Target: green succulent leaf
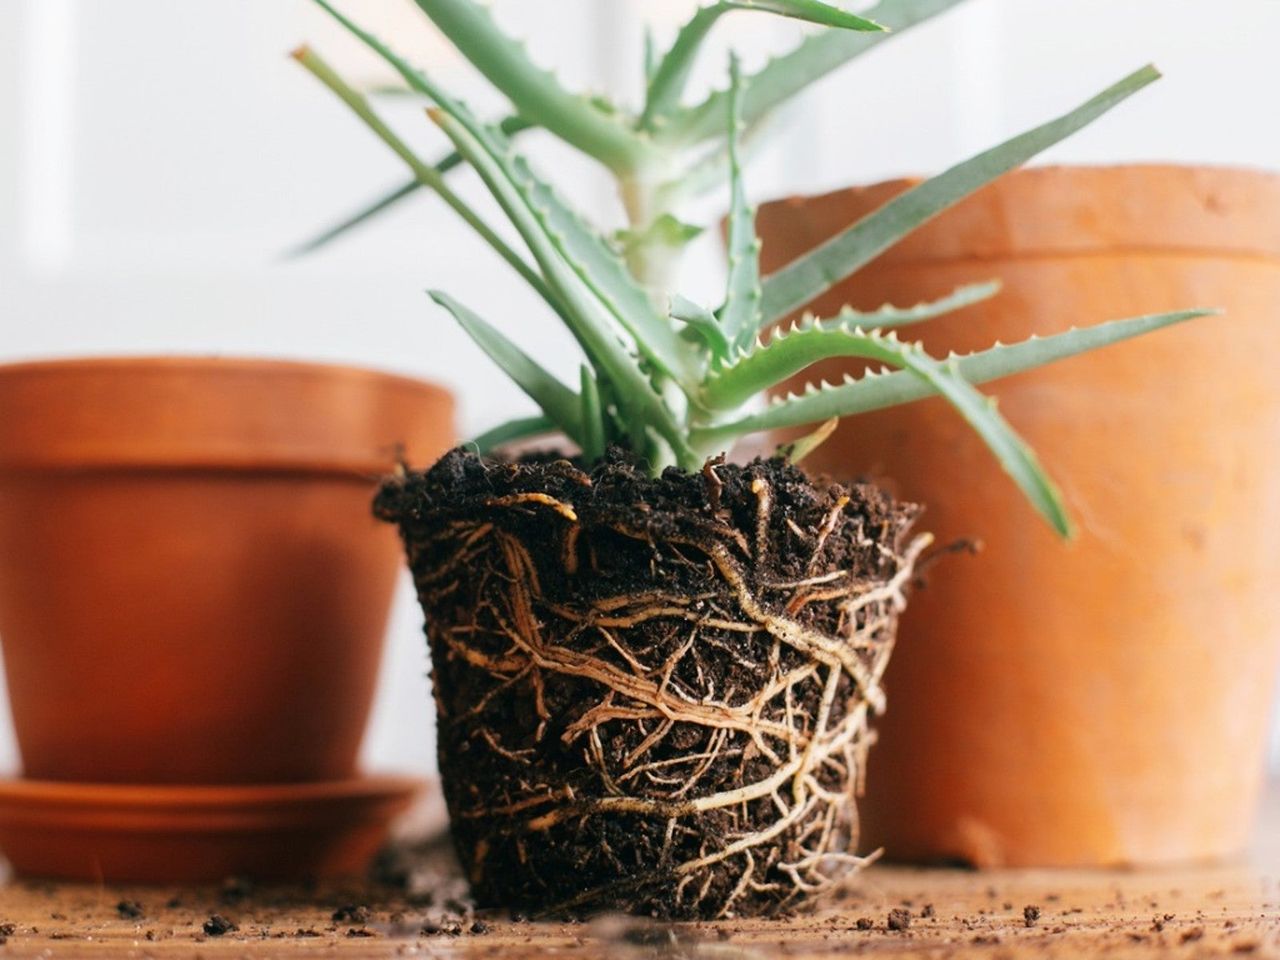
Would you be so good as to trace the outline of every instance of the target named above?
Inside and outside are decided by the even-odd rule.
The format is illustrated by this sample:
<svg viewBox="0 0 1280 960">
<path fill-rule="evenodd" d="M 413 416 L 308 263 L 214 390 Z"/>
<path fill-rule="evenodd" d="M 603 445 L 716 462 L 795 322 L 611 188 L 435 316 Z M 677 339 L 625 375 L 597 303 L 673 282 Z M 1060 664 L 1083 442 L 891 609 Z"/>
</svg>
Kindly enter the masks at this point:
<svg viewBox="0 0 1280 960">
<path fill-rule="evenodd" d="M 488 455 L 498 448 L 510 443 L 552 433 L 560 428 L 550 417 L 544 415 L 513 419 L 481 433 L 468 442 L 476 447 L 480 455 Z"/>
<path fill-rule="evenodd" d="M 1028 131 L 955 166 L 900 195 L 839 234 L 767 277 L 764 283 L 763 315 L 765 324 L 775 322 L 831 288 L 930 219 L 1003 174 L 1015 168 L 1085 126 L 1161 76 L 1153 66 L 1145 66 L 1063 116 Z"/>
<path fill-rule="evenodd" d="M 623 229 L 616 232 L 615 236 L 624 254 L 628 253 L 639 247 L 661 246 L 671 248 L 682 248 L 705 233 L 705 227 L 685 222 L 669 212 L 664 212 L 647 225 L 640 229 Z"/>
<path fill-rule="evenodd" d="M 671 48 L 656 66 L 647 71 L 648 83 L 645 107 L 639 122 L 641 129 L 652 130 L 660 126 L 677 107 L 703 42 L 710 31 L 722 16 L 733 11 L 752 10 L 771 13 L 825 26 L 860 31 L 884 31 L 880 24 L 818 0 L 720 0 L 698 10 L 680 30 Z"/>
<path fill-rule="evenodd" d="M 714 358 L 727 358 L 730 353 L 730 345 L 718 320 L 712 311 L 676 293 L 670 299 L 669 314 L 672 318 L 684 324 L 697 335 L 709 349 Z"/>
<path fill-rule="evenodd" d="M 809 386 L 803 394 L 775 399 L 762 411 L 692 432 L 699 449 L 711 449 L 734 438 L 757 432 L 794 427 L 838 417 L 849 416 L 917 401 L 935 393 L 926 384 L 905 371 L 884 374 L 871 372 L 838 385 Z M 1200 309 L 1150 315 L 1112 321 L 1045 337 L 1033 337 L 1015 344 L 999 345 L 973 354 L 949 357 L 947 362 L 955 361 L 957 373 L 970 383 L 979 384 L 1015 374 L 1200 317 L 1214 315 L 1219 311 Z"/>
<path fill-rule="evenodd" d="M 755 232 L 755 215 L 747 200 L 737 150 L 742 124 L 740 112 L 742 86 L 737 56 L 730 56 L 730 96 L 728 106 L 728 147 L 731 197 L 727 231 L 728 279 L 725 301 L 717 315 L 731 350 L 744 348 L 752 342 L 760 325 L 761 290 L 759 257 L 761 246 Z"/>
<path fill-rule="evenodd" d="M 416 177 L 384 194 L 371 203 L 364 205 L 357 211 L 286 252 L 286 259 L 298 258 L 322 248 L 370 220 L 416 192 L 424 184 Z"/>
<path fill-rule="evenodd" d="M 776 338 L 709 382 L 703 400 L 711 409 L 738 406 L 757 391 L 756 383 L 776 382 L 820 359 L 835 357 L 859 357 L 906 370 L 931 391 L 946 398 L 982 438 L 1002 465 L 1039 511 L 1065 536 L 1070 529 L 1059 495 L 1030 450 L 995 409 L 995 405 L 962 378 L 957 360 L 939 361 L 929 356 L 919 345 L 899 342 L 894 334 L 856 329 L 812 327 Z"/>
<path fill-rule="evenodd" d="M 582 406 L 578 395 L 533 360 L 499 331 L 461 303 L 442 291 L 432 289 L 429 294 L 433 300 L 451 313 L 462 328 L 481 348 L 545 413 L 565 434 L 581 444 L 585 432 L 581 414 Z"/>
<path fill-rule="evenodd" d="M 659 57 L 655 39 L 651 25 L 645 24 L 643 30 L 643 41 L 642 62 L 643 76 L 646 89 L 652 82 L 659 65 Z"/>
<path fill-rule="evenodd" d="M 286 254 L 287 258 L 302 256 L 324 247 L 396 205 L 425 185 L 416 175 L 414 178 L 399 186 L 320 233 L 295 247 Z M 529 122 L 518 116 L 507 116 L 498 123 L 499 129 L 508 136 L 514 136 L 532 127 Z M 442 176 L 462 164 L 462 157 L 453 150 L 433 165 L 436 172 Z M 408 91 L 416 96 L 422 96 L 415 91 Z"/>
<path fill-rule="evenodd" d="M 808 316 L 785 329 L 776 330 L 766 346 L 757 343 L 746 350 L 741 346 L 725 361 L 714 364 L 704 385 L 701 402 L 709 410 L 734 410 L 752 397 L 820 361 L 841 356 L 862 356 L 859 345 L 867 330 L 877 334 L 922 321 L 973 304 L 994 294 L 999 288 L 998 282 L 963 286 L 946 297 L 905 309 L 887 305 L 875 311 L 863 312 L 846 307 L 835 317 L 821 321 Z"/>
<path fill-rule="evenodd" d="M 420 159 L 373 110 L 366 97 L 358 92 L 315 52 L 305 46 L 293 52 L 293 57 L 336 95 L 389 147 L 407 164 L 422 184 L 431 188 L 478 234 L 521 275 L 523 279 L 549 303 L 555 305 L 543 278 L 446 184 L 443 174 Z M 323 0 L 315 0 L 368 43 L 377 44 L 376 40 L 347 21 Z"/>
<path fill-rule="evenodd" d="M 581 447 L 584 460 L 588 463 L 592 463 L 604 456 L 606 441 L 606 435 L 603 410 L 598 385 L 589 367 L 583 365 L 580 369 L 580 386 L 582 430 Z"/>
<path fill-rule="evenodd" d="M 633 336 L 642 352 L 661 370 L 686 385 L 693 379 L 697 358 L 660 313 L 605 240 L 588 228 L 579 216 L 558 200 L 553 190 L 534 175 L 525 160 L 512 152 L 510 143 L 499 131 L 480 123 L 462 103 L 456 100 L 379 40 L 344 17 L 325 0 L 315 0 L 401 74 L 410 87 L 426 95 L 480 146 L 490 176 L 479 168 L 476 156 L 466 157 L 494 191 L 494 183 L 506 181 L 528 196 L 515 202 L 523 209 L 530 201 L 549 222 L 537 231 L 540 237 L 552 239 L 567 262 L 604 302 L 616 320 Z M 564 302 L 553 295 L 543 295 L 564 316 Z M 513 212 L 503 204 L 509 218 Z M 526 244 L 531 241 L 522 229 Z"/>
<path fill-rule="evenodd" d="M 643 434 L 641 424 L 651 426 L 668 444 L 681 465 L 695 465 L 696 458 L 687 444 L 687 438 L 639 361 L 618 338 L 608 308 L 564 256 L 550 225 L 555 212 L 539 205 L 541 198 L 514 170 L 490 136 L 459 103 L 431 113 L 433 117 L 478 173 L 526 242 L 561 305 L 563 317 L 597 371 L 613 385 L 623 416 L 634 436 Z"/>
<path fill-rule="evenodd" d="M 819 320 L 807 317 L 800 321 L 800 326 L 832 326 L 859 327 L 866 329 L 888 330 L 922 322 L 956 311 L 986 300 L 998 293 L 1001 288 L 999 280 L 961 286 L 950 294 L 933 301 L 925 301 L 910 307 L 900 307 L 888 304 L 871 311 L 860 311 L 850 307 L 845 307 L 833 317 Z"/>
<path fill-rule="evenodd" d="M 415 0 L 418 6 L 476 68 L 515 105 L 517 113 L 618 172 L 631 171 L 653 152 L 650 144 L 634 132 L 619 114 L 603 109 L 591 99 L 566 90 L 550 72 L 535 65 L 522 44 L 507 35 L 497 26 L 489 9 L 473 0 Z"/>
<path fill-rule="evenodd" d="M 555 193 L 549 184 L 537 176 L 523 158 L 508 151 L 506 161 L 509 175 L 525 195 L 530 205 L 545 220 L 546 232 L 565 260 L 607 308 L 618 324 L 633 337 L 641 353 L 658 369 L 689 389 L 700 377 L 698 357 L 662 314 L 649 295 L 636 281 L 617 252 Z"/>
<path fill-rule="evenodd" d="M 729 177 L 728 143 L 706 152 L 657 191 L 660 202 L 665 205 L 677 205 L 687 200 L 696 199 L 723 186 Z M 739 163 L 745 166 L 775 125 L 772 114 L 745 125 L 739 139 L 737 150 Z"/>
<path fill-rule="evenodd" d="M 1036 509 L 1062 537 L 1072 536 L 1072 525 L 1058 489 L 1042 467 L 1033 451 L 998 412 L 994 398 L 985 397 L 959 375 L 959 366 L 955 359 L 940 363 L 918 349 L 904 350 L 903 359 L 907 368 L 940 394 L 950 403 L 987 445 L 999 463 Z"/>
<path fill-rule="evenodd" d="M 531 184 L 522 180 L 510 158 L 510 147 L 496 132 L 478 121 L 467 108 L 376 38 L 337 11 L 327 0 L 314 0 L 397 71 L 408 85 L 439 104 L 430 114 L 485 183 L 524 240 L 545 275 L 548 292 L 547 299 L 565 321 L 595 367 L 615 388 L 619 406 L 634 432 L 641 423 L 651 425 L 662 436 L 681 464 L 697 466 L 686 437 L 638 360 L 617 338 L 608 309 L 569 263 L 551 235 L 547 220 L 552 211 L 535 208 L 527 194 Z"/>
<path fill-rule="evenodd" d="M 841 31 L 821 31 L 805 39 L 793 50 L 775 59 L 749 78 L 743 112 L 745 122 L 750 125 L 821 78 L 883 42 L 955 6 L 960 0 L 882 0 L 866 15 L 886 28 L 886 32 Z M 658 136 L 669 142 L 687 144 L 715 138 L 723 134 L 722 118 L 726 109 L 727 90 L 713 94 L 694 107 L 674 112 L 661 128 Z"/>
<path fill-rule="evenodd" d="M 824 26 L 858 31 L 883 32 L 887 29 L 873 20 L 853 13 L 834 5 L 816 0 L 721 0 L 725 5 L 734 10 L 757 10 Z"/>
</svg>

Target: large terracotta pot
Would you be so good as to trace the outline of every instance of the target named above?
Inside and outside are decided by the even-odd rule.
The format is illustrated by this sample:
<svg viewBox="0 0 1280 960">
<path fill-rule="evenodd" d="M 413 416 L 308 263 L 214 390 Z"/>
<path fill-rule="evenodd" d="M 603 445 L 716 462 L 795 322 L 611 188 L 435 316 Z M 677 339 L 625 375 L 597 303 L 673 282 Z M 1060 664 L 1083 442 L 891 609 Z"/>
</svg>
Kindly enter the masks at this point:
<svg viewBox="0 0 1280 960">
<path fill-rule="evenodd" d="M 1264 749 L 1280 652 L 1280 197 L 1280 177 L 1240 170 L 1139 166 L 1035 169 L 1010 175 L 936 220 L 817 303 L 819 312 L 935 298 L 959 284 L 998 277 L 1005 285 L 997 299 L 918 328 L 930 351 L 967 350 L 1129 315 L 1196 306 L 1223 306 L 1226 317 L 1201 320 L 993 384 L 988 388 L 1060 483 L 1080 529 L 1077 541 L 1064 544 L 1038 519 L 978 440 L 941 401 L 931 400 L 846 422 L 811 458 L 812 466 L 844 476 L 868 473 L 892 479 L 895 493 L 927 505 L 922 525 L 946 541 L 980 538 L 981 554 L 941 561 L 912 601 L 887 678 L 890 707 L 871 761 L 865 805 L 867 840 L 899 858 L 959 858 L 982 866 L 1148 863 L 1218 857 L 1240 851 L 1249 834 L 1264 772 Z M 898 182 L 765 206 L 760 218 L 769 270 L 878 207 L 909 184 Z"/>
<path fill-rule="evenodd" d="M 147 783 L 282 783 L 351 777 L 374 689 L 390 602 L 400 562 L 395 533 L 373 519 L 369 505 L 378 479 L 393 469 L 400 444 L 413 463 L 427 464 L 452 443 L 452 398 L 438 386 L 353 368 L 258 360 L 165 358 L 26 363 L 0 367 L 0 633 L 16 732 L 26 776 L 33 779 Z"/>
</svg>

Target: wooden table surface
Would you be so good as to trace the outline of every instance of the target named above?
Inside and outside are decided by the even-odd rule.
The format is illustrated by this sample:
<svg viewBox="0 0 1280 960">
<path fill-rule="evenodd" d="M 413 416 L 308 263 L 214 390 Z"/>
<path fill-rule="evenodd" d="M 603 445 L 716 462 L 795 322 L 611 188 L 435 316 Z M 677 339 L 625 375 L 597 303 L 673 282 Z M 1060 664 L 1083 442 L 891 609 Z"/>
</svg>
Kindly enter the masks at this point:
<svg viewBox="0 0 1280 960">
<path fill-rule="evenodd" d="M 574 958 L 686 957 L 725 958 L 830 956 L 845 953 L 881 953 L 898 957 L 954 958 L 1220 956 L 1280 957 L 1280 797 L 1271 797 L 1260 838 L 1248 860 L 1229 865 L 1150 871 L 999 871 L 928 870 L 876 865 L 852 881 L 839 899 L 814 914 L 778 920 L 669 925 L 611 916 L 581 923 L 529 922 L 469 911 L 464 888 L 440 841 L 398 860 L 400 885 L 370 884 L 310 890 L 253 887 L 235 882 L 209 889 L 133 888 L 15 881 L 0 889 L 0 960 L 9 957 L 145 958 L 208 957 L 529 957 L 559 954 Z M 202 929 L 216 913 L 238 928 L 215 936 Z M 890 911 L 906 911 L 906 929 L 889 929 Z"/>
</svg>

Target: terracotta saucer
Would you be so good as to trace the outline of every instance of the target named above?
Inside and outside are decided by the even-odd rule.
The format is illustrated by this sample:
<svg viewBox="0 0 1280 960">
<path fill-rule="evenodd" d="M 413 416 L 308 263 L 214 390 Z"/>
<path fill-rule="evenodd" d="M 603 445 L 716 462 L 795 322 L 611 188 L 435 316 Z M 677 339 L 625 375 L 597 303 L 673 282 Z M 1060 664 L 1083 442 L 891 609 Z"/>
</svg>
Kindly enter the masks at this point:
<svg viewBox="0 0 1280 960">
<path fill-rule="evenodd" d="M 407 809 L 426 784 L 416 778 L 371 776 L 339 781 L 277 785 L 204 786 L 87 784 L 13 779 L 0 781 L 0 849 L 17 875 L 88 881 L 119 881 L 145 883 L 218 881 L 232 875 L 268 879 L 307 879 L 362 873 L 386 836 L 392 819 Z"/>
</svg>

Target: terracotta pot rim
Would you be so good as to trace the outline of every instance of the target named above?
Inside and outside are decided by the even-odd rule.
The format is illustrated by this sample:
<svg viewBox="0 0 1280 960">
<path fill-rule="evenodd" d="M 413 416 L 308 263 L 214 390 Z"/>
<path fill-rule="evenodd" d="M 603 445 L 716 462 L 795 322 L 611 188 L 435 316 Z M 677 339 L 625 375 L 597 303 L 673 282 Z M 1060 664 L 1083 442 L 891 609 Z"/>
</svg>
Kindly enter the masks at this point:
<svg viewBox="0 0 1280 960">
<path fill-rule="evenodd" d="M 343 475 L 367 481 L 392 471 L 399 458 L 394 444 L 408 440 L 409 424 L 421 420 L 422 411 L 434 409 L 451 419 L 455 400 L 447 387 L 428 381 L 363 366 L 248 356 L 177 354 L 101 356 L 35 359 L 0 364 L 0 406 L 18 410 L 8 428 L 0 423 L 0 472 L 211 471 Z M 63 391 L 52 415 L 40 399 Z"/>
<path fill-rule="evenodd" d="M 106 354 L 77 356 L 34 358 L 0 362 L 0 380 L 11 375 L 106 370 L 114 368 L 175 370 L 186 369 L 194 373 L 239 370 L 247 371 L 311 373 L 319 377 L 356 379 L 393 383 L 452 402 L 453 394 L 447 387 L 433 381 L 365 365 L 271 357 L 248 354 Z"/>
<path fill-rule="evenodd" d="M 1150 163 L 1042 165 L 1016 169 L 977 191 L 946 214 L 948 243 L 939 243 L 935 220 L 926 223 L 881 256 L 895 263 L 990 261 L 1041 255 L 1082 255 L 1100 250 L 1280 260 L 1280 172 L 1242 165 Z M 813 194 L 796 194 L 761 203 L 760 215 L 799 233 L 810 246 L 824 241 L 841 225 L 855 221 L 926 178 L 905 176 Z M 1078 221 L 1104 221 L 1107 229 L 1081 228 Z"/>
<path fill-rule="evenodd" d="M 994 183 L 1013 178 L 1064 176 L 1086 176 L 1103 174 L 1191 172 L 1213 176 L 1237 177 L 1280 183 L 1280 171 L 1244 164 L 1205 164 L 1162 162 L 1132 162 L 1128 163 L 1075 163 L 1049 164 L 1020 167 L 1001 176 Z M 811 202 L 893 186 L 908 187 L 922 182 L 929 177 L 923 174 L 906 174 L 862 184 L 853 184 L 813 194 L 792 194 L 765 201 L 761 206 L 766 206 L 796 202 Z"/>
</svg>

